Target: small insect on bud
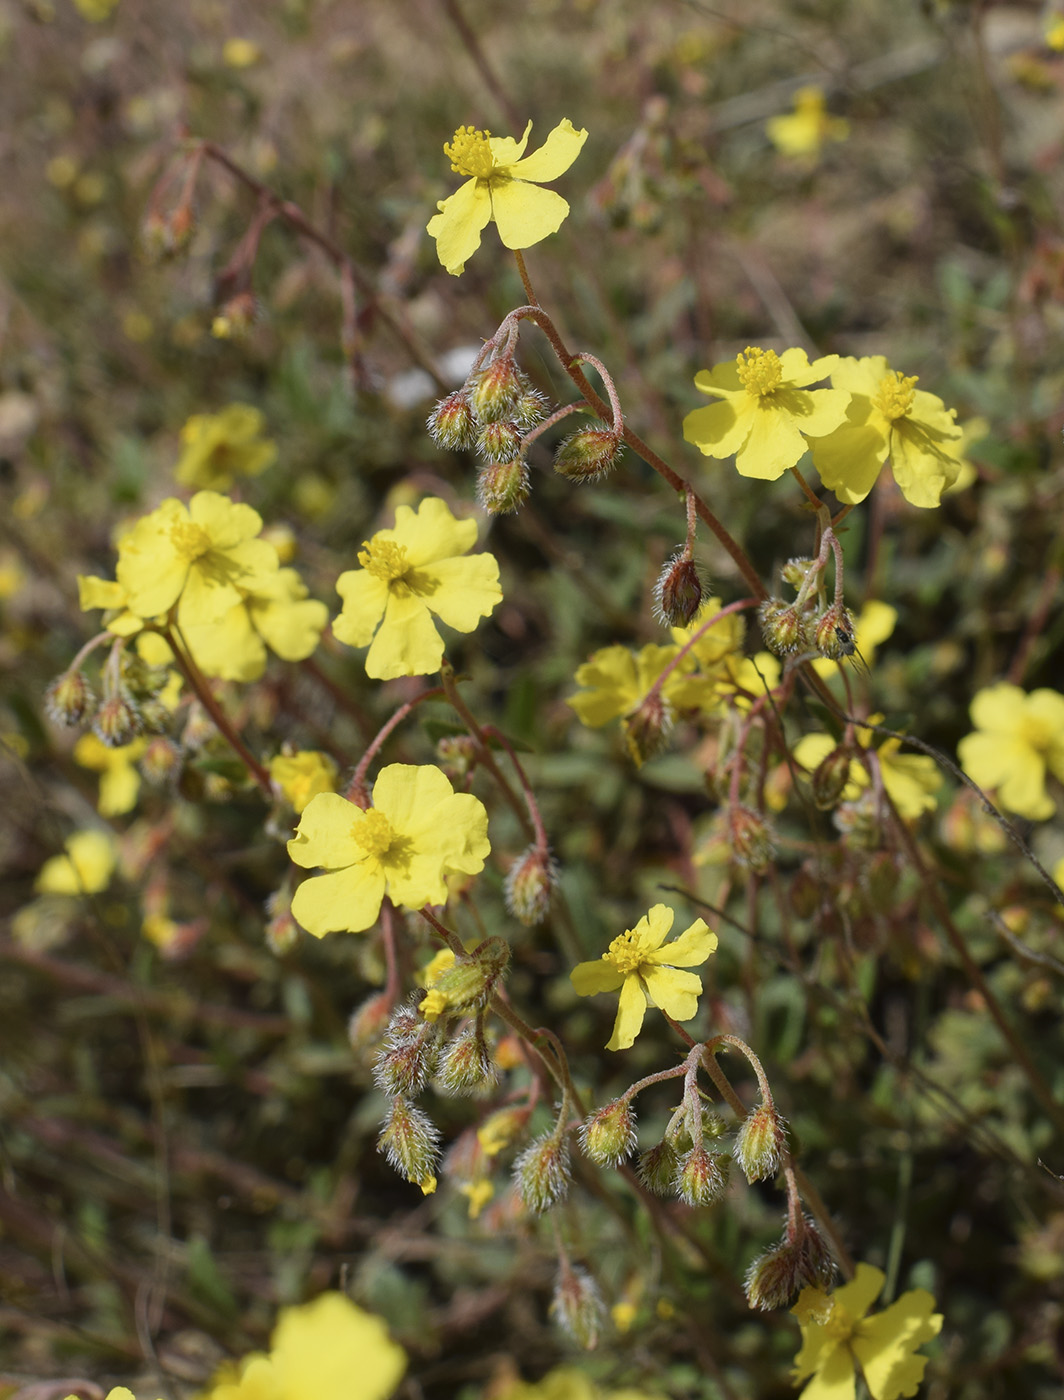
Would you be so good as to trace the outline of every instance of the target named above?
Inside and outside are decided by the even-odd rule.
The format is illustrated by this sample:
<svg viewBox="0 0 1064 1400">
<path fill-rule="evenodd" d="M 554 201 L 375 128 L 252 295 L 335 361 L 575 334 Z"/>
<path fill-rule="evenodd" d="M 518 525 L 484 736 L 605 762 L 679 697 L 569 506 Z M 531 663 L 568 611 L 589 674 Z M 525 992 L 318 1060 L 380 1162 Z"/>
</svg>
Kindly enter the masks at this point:
<svg viewBox="0 0 1064 1400">
<path fill-rule="evenodd" d="M 179 768 L 182 761 L 181 751 L 173 741 L 163 736 L 155 736 L 148 744 L 140 760 L 140 768 L 143 775 L 149 782 L 160 784 L 172 778 Z"/>
<path fill-rule="evenodd" d="M 770 598 L 759 604 L 758 615 L 764 642 L 769 651 L 780 657 L 811 649 L 812 642 L 805 617 L 798 609 L 778 598 Z"/>
<path fill-rule="evenodd" d="M 658 690 L 645 697 L 638 707 L 623 719 L 622 723 L 627 746 L 633 761 L 639 766 L 662 751 L 666 746 L 673 722 L 673 713 L 671 705 Z"/>
<path fill-rule="evenodd" d="M 743 805 L 737 804 L 729 808 L 727 820 L 729 841 L 735 859 L 757 873 L 765 873 L 774 853 L 774 845 L 770 828 L 763 816 Z"/>
<path fill-rule="evenodd" d="M 781 1241 L 754 1261 L 746 1275 L 745 1288 L 749 1307 L 767 1311 L 786 1306 L 800 1289 L 808 1286 L 827 1288 L 834 1278 L 835 1264 L 816 1227 L 806 1218 L 797 1239 L 791 1240 L 786 1233 Z"/>
<path fill-rule="evenodd" d="M 477 421 L 483 426 L 511 418 L 514 405 L 524 392 L 524 384 L 511 355 L 503 353 L 485 368 L 471 377 L 466 386 L 471 409 Z"/>
<path fill-rule="evenodd" d="M 749 1182 L 774 1178 L 778 1171 L 786 1145 L 786 1136 L 783 1121 L 775 1110 L 762 1102 L 747 1116 L 738 1132 L 733 1155 Z"/>
<path fill-rule="evenodd" d="M 799 591 L 815 561 L 810 558 L 797 557 L 789 560 L 782 568 L 780 572 L 781 581 Z"/>
<path fill-rule="evenodd" d="M 564 1263 L 555 1284 L 550 1314 L 570 1337 L 586 1350 L 594 1350 L 607 1318 L 607 1311 L 599 1287 L 586 1271 Z"/>
<path fill-rule="evenodd" d="M 626 1160 L 636 1144 L 635 1115 L 629 1102 L 623 1099 L 618 1099 L 597 1110 L 586 1118 L 580 1129 L 580 1138 L 584 1152 L 591 1161 L 602 1167 L 616 1167 Z"/>
<path fill-rule="evenodd" d="M 465 1028 L 446 1045 L 441 1055 L 437 1072 L 437 1084 L 443 1092 L 455 1095 L 470 1095 L 490 1088 L 497 1081 L 498 1073 L 486 1042 L 482 1026 L 479 1022 L 475 1025 Z"/>
<path fill-rule="evenodd" d="M 481 1009 L 490 998 L 500 977 L 508 964 L 510 955 L 509 945 L 502 938 L 490 937 L 479 945 L 470 955 L 456 958 L 452 966 L 434 980 L 429 993 L 435 1007 L 454 1011 L 469 1012 Z"/>
<path fill-rule="evenodd" d="M 837 660 L 854 655 L 856 648 L 855 638 L 856 622 L 853 613 L 847 608 L 832 604 L 816 619 L 815 634 L 815 645 L 822 655 L 830 659 Z"/>
<path fill-rule="evenodd" d="M 682 1200 L 690 1206 L 708 1206 L 716 1202 L 723 1194 L 727 1186 L 730 1163 L 730 1158 L 724 1153 L 713 1153 L 701 1145 L 697 1145 L 681 1157 L 678 1163 L 674 1184 L 674 1189 Z"/>
<path fill-rule="evenodd" d="M 476 493 L 479 504 L 492 515 L 512 514 L 519 510 L 530 495 L 530 480 L 527 465 L 519 456 L 507 461 L 490 463 L 478 471 Z"/>
<path fill-rule="evenodd" d="M 679 1161 L 679 1155 L 673 1142 L 666 1139 L 640 1155 L 637 1168 L 640 1179 L 645 1187 L 658 1196 L 670 1196 L 674 1191 Z"/>
<path fill-rule="evenodd" d="M 664 566 L 655 586 L 654 594 L 656 614 L 663 623 L 670 626 L 687 626 L 698 612 L 703 596 L 703 585 L 697 567 L 692 559 L 684 557 L 682 551 L 670 557 Z"/>
<path fill-rule="evenodd" d="M 49 685 L 44 696 L 44 704 L 47 715 L 55 723 L 70 727 L 74 726 L 91 716 L 96 707 L 97 698 L 81 670 L 64 672 Z"/>
<path fill-rule="evenodd" d="M 385 991 L 373 995 L 354 1009 L 349 1017 L 347 1027 L 348 1040 L 353 1050 L 362 1051 L 380 1043 L 386 1032 L 390 1019 L 392 1008 L 391 996 Z"/>
<path fill-rule="evenodd" d="M 477 439 L 477 450 L 489 463 L 508 464 L 519 458 L 521 446 L 521 432 L 512 421 L 497 421 L 489 423 L 482 428 Z"/>
<path fill-rule="evenodd" d="M 435 1188 L 435 1169 L 438 1153 L 439 1132 L 428 1115 L 404 1099 L 400 1097 L 395 1099 L 378 1140 L 378 1150 L 384 1153 L 392 1166 L 409 1181 L 418 1183 L 426 1194 Z"/>
<path fill-rule="evenodd" d="M 534 1214 L 542 1214 L 567 1196 L 571 1180 L 570 1154 L 567 1135 L 550 1134 L 536 1140 L 518 1156 L 514 1165 L 513 1174 L 517 1190 L 526 1208 Z"/>
<path fill-rule="evenodd" d="M 608 474 L 617 463 L 623 450 L 619 434 L 604 428 L 585 428 L 574 433 L 562 441 L 556 452 L 553 465 L 555 472 L 573 481 L 596 481 Z"/>
<path fill-rule="evenodd" d="M 93 722 L 93 731 L 107 747 L 117 748 L 126 746 L 142 732 L 141 718 L 137 708 L 130 699 L 120 692 L 116 692 L 104 699 L 96 713 Z"/>
<path fill-rule="evenodd" d="M 428 417 L 426 426 L 431 437 L 439 448 L 456 450 L 472 448 L 477 438 L 477 424 L 464 390 L 456 390 L 437 403 Z"/>
<path fill-rule="evenodd" d="M 547 849 L 534 844 L 527 848 L 511 867 L 505 880 L 504 895 L 507 909 L 524 925 L 530 927 L 542 921 L 547 915 L 559 876 L 558 866 Z"/>
<path fill-rule="evenodd" d="M 851 769 L 853 762 L 852 753 L 848 748 L 840 746 L 831 751 L 819 764 L 814 771 L 810 780 L 814 804 L 820 810 L 827 811 L 837 806 L 849 782 Z"/>
<path fill-rule="evenodd" d="M 382 1048 L 373 1066 L 374 1081 L 386 1095 L 412 1097 L 420 1093 L 437 1069 L 439 1032 L 434 1024 L 419 1017 L 414 1007 L 405 1005 L 396 1009 L 390 1020 Z"/>
</svg>

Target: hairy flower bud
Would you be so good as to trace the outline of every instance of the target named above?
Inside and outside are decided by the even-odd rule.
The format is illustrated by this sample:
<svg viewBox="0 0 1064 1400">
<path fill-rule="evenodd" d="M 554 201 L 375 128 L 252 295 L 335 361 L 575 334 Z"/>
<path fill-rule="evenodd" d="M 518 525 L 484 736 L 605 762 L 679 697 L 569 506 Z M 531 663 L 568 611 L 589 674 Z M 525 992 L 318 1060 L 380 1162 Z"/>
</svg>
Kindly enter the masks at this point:
<svg viewBox="0 0 1064 1400">
<path fill-rule="evenodd" d="M 140 760 L 140 768 L 146 780 L 160 785 L 173 777 L 178 770 L 182 761 L 180 748 L 169 738 L 162 736 L 155 736 L 148 744 Z"/>
<path fill-rule="evenodd" d="M 477 439 L 477 450 L 489 463 L 500 464 L 508 464 L 519 458 L 521 449 L 521 432 L 513 422 L 507 420 L 487 423 L 481 430 Z"/>
<path fill-rule="evenodd" d="M 617 463 L 623 450 L 620 436 L 611 430 L 603 428 L 585 428 L 573 433 L 562 442 L 556 451 L 553 465 L 555 472 L 573 481 L 595 481 L 605 476 Z"/>
<path fill-rule="evenodd" d="M 413 1097 L 420 1093 L 437 1068 L 439 1035 L 435 1024 L 422 1019 L 411 1005 L 403 1005 L 394 1011 L 390 1020 L 382 1048 L 373 1066 L 374 1081 L 387 1096 Z"/>
<path fill-rule="evenodd" d="M 188 246 L 195 230 L 195 222 L 190 203 L 183 201 L 168 215 L 155 208 L 148 210 L 141 228 L 141 242 L 145 255 L 152 260 L 174 257 Z"/>
<path fill-rule="evenodd" d="M 516 457 L 507 461 L 493 461 L 478 471 L 476 493 L 479 504 L 492 515 L 514 514 L 525 503 L 530 493 L 529 471 L 523 458 Z"/>
<path fill-rule="evenodd" d="M 92 715 L 97 703 L 96 696 L 81 670 L 65 671 L 49 685 L 44 696 L 44 707 L 49 718 L 55 723 L 70 727 L 77 725 Z"/>
<path fill-rule="evenodd" d="M 763 816 L 742 804 L 736 804 L 729 808 L 727 820 L 729 842 L 735 859 L 757 873 L 765 873 L 774 853 L 774 847 L 771 829 Z"/>
<path fill-rule="evenodd" d="M 564 1263 L 556 1281 L 550 1312 L 564 1331 L 585 1350 L 594 1350 L 607 1318 L 607 1311 L 599 1287 L 586 1271 Z"/>
<path fill-rule="evenodd" d="M 384 1153 L 392 1166 L 408 1180 L 419 1184 L 426 1195 L 435 1189 L 435 1169 L 438 1152 L 439 1132 L 427 1114 L 399 1096 L 394 1101 L 378 1140 L 378 1150 Z"/>
<path fill-rule="evenodd" d="M 523 924 L 530 927 L 540 922 L 546 917 L 559 877 L 558 866 L 547 849 L 534 844 L 527 848 L 511 867 L 505 880 L 504 895 L 507 909 Z"/>
<path fill-rule="evenodd" d="M 640 1155 L 637 1168 L 640 1179 L 646 1188 L 660 1196 L 670 1196 L 674 1191 L 679 1160 L 679 1155 L 673 1142 L 666 1139 Z"/>
<path fill-rule="evenodd" d="M 463 390 L 456 390 L 437 403 L 430 414 L 426 425 L 429 433 L 436 445 L 442 448 L 456 450 L 471 448 L 477 439 L 477 426 L 467 396 Z"/>
<path fill-rule="evenodd" d="M 665 749 L 673 723 L 673 709 L 660 690 L 651 692 L 622 722 L 627 747 L 634 762 L 639 766 Z"/>
<path fill-rule="evenodd" d="M 696 1145 L 682 1156 L 678 1162 L 674 1184 L 674 1189 L 683 1201 L 690 1206 L 708 1206 L 717 1201 L 723 1194 L 727 1185 L 730 1163 L 730 1158 L 724 1153 L 712 1153 L 702 1145 Z"/>
<path fill-rule="evenodd" d="M 786 1306 L 800 1289 L 809 1286 L 825 1289 L 830 1286 L 835 1274 L 835 1264 L 823 1240 L 812 1221 L 806 1217 L 797 1239 L 791 1241 L 786 1233 L 781 1241 L 753 1262 L 746 1275 L 745 1287 L 749 1307 L 767 1311 Z"/>
<path fill-rule="evenodd" d="M 786 1146 L 786 1136 L 783 1121 L 773 1107 L 760 1103 L 744 1120 L 737 1135 L 733 1155 L 749 1182 L 774 1178 L 778 1171 Z"/>
<path fill-rule="evenodd" d="M 636 1143 L 635 1115 L 629 1102 L 623 1099 L 617 1099 L 592 1113 L 585 1119 L 580 1128 L 581 1144 L 585 1153 L 592 1162 L 604 1167 L 617 1167 L 629 1156 Z"/>
<path fill-rule="evenodd" d="M 758 616 L 764 642 L 770 652 L 781 657 L 812 649 L 812 640 L 805 615 L 794 606 L 776 598 L 770 598 L 759 604 Z"/>
<path fill-rule="evenodd" d="M 815 562 L 813 559 L 805 557 L 796 557 L 787 561 L 780 571 L 781 580 L 795 589 L 799 591 Z"/>
<path fill-rule="evenodd" d="M 553 1133 L 536 1140 L 520 1154 L 514 1165 L 514 1179 L 519 1194 L 526 1208 L 534 1214 L 542 1214 L 567 1196 L 571 1180 L 570 1154 L 567 1135 Z"/>
<path fill-rule="evenodd" d="M 265 904 L 268 920 L 265 929 L 266 944 L 275 955 L 281 955 L 289 950 L 299 938 L 299 929 L 291 913 L 292 888 L 286 879 L 279 888 L 266 899 Z"/>
<path fill-rule="evenodd" d="M 127 745 L 142 732 L 141 718 L 138 709 L 130 699 L 119 690 L 103 700 L 93 720 L 93 730 L 103 743 L 109 747 L 118 748 Z"/>
<path fill-rule="evenodd" d="M 466 734 L 444 735 L 436 743 L 436 755 L 441 768 L 453 785 L 464 779 L 472 772 L 477 756 L 477 746 L 472 737 Z"/>
<path fill-rule="evenodd" d="M 822 760 L 814 771 L 811 778 L 811 787 L 814 804 L 820 810 L 830 810 L 838 804 L 849 781 L 852 762 L 852 753 L 848 748 L 840 746 L 835 748 Z"/>
<path fill-rule="evenodd" d="M 546 397 L 523 380 L 522 392 L 513 404 L 511 415 L 513 420 L 523 433 L 527 433 L 545 417 L 548 405 Z"/>
<path fill-rule="evenodd" d="M 848 608 L 832 604 L 816 619 L 815 632 L 815 645 L 822 655 L 830 659 L 836 660 L 853 655 L 856 650 L 855 636 L 856 630 L 856 622 L 853 614 Z"/>
<path fill-rule="evenodd" d="M 479 1021 L 459 1032 L 444 1048 L 441 1054 L 437 1071 L 437 1083 L 443 1092 L 456 1095 L 469 1095 L 488 1089 L 496 1082 L 498 1074 L 484 1035 L 483 1027 Z"/>
<path fill-rule="evenodd" d="M 524 391 L 523 380 L 510 354 L 503 354 L 471 377 L 466 386 L 471 409 L 478 422 L 483 426 L 511 418 L 514 405 Z"/>
<path fill-rule="evenodd" d="M 434 980 L 426 999 L 430 998 L 437 1015 L 445 1008 L 454 1011 L 470 1012 L 482 1008 L 490 998 L 497 982 L 508 964 L 510 955 L 509 945 L 502 938 L 492 937 L 485 940 L 470 955 L 456 958 L 452 966 Z"/>
<path fill-rule="evenodd" d="M 686 627 L 698 612 L 703 598 L 703 583 L 698 569 L 693 560 L 684 556 L 682 549 L 667 560 L 660 573 L 654 589 L 655 614 L 665 625 Z"/>
</svg>

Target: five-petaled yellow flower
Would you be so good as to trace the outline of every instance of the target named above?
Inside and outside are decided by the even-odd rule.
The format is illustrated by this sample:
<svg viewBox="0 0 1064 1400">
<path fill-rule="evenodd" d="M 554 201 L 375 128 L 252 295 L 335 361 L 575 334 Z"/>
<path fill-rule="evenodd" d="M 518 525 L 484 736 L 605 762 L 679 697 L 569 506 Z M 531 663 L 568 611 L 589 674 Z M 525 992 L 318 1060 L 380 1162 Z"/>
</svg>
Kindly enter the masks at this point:
<svg viewBox="0 0 1064 1400">
<path fill-rule="evenodd" d="M 856 504 L 866 498 L 889 456 L 894 477 L 905 498 L 915 506 L 929 508 L 939 505 L 942 493 L 959 477 L 962 430 L 956 424 L 954 411 L 945 408 L 940 398 L 915 388 L 918 378 L 891 370 L 885 357 L 873 356 L 860 359 L 842 358 L 830 375 L 833 386 L 851 393 L 845 423 L 811 443 L 813 460 L 822 481 L 843 503 Z"/>
<path fill-rule="evenodd" d="M 135 807 L 141 784 L 141 777 L 136 764 L 147 748 L 147 739 L 140 735 L 127 745 L 111 747 L 103 743 L 92 731 L 80 735 L 73 751 L 73 758 L 80 766 L 101 773 L 97 807 L 102 816 L 111 817 L 129 812 Z"/>
<path fill-rule="evenodd" d="M 265 419 L 260 410 L 246 404 L 232 403 L 216 414 L 199 414 L 191 416 L 181 429 L 182 452 L 175 469 L 176 479 L 184 486 L 224 491 L 231 485 L 234 475 L 257 475 L 273 463 L 277 456 L 275 443 L 261 436 Z"/>
<path fill-rule="evenodd" d="M 490 850 L 486 810 L 477 797 L 455 793 L 445 775 L 436 767 L 395 764 L 383 768 L 373 788 L 373 806 L 366 811 L 336 793 L 318 793 L 304 810 L 294 838 L 287 843 L 292 861 L 305 868 L 322 867 L 326 873 L 303 881 L 292 898 L 292 914 L 304 929 L 318 938 L 332 931 L 362 931 L 374 925 L 384 896 L 410 910 L 445 903 L 447 896 L 446 875 L 453 872 L 471 875 L 480 871 Z"/>
<path fill-rule="evenodd" d="M 305 660 L 316 648 L 328 620 L 328 608 L 321 602 L 307 597 L 308 590 L 294 568 L 278 568 L 255 579 L 243 592 L 242 600 L 214 622 L 184 625 L 183 634 L 196 663 L 206 675 L 246 683 L 258 679 L 266 669 L 267 646 L 285 661 Z"/>
<path fill-rule="evenodd" d="M 855 1400 L 858 1367 L 874 1400 L 892 1400 L 915 1396 L 924 1374 L 926 1358 L 913 1353 L 940 1332 L 944 1316 L 933 1312 L 935 1298 L 923 1288 L 906 1292 L 882 1313 L 869 1317 L 865 1315 L 884 1285 L 885 1275 L 878 1269 L 860 1262 L 854 1280 L 829 1295 L 814 1287 L 804 1289 L 792 1311 L 801 1324 L 802 1343 L 792 1376 L 796 1384 L 812 1376 L 799 1400 Z"/>
<path fill-rule="evenodd" d="M 327 753 L 311 750 L 303 750 L 293 753 L 280 754 L 271 759 L 268 765 L 271 781 L 293 808 L 297 815 L 301 814 L 317 794 L 334 791 L 338 769 L 336 763 Z"/>
<path fill-rule="evenodd" d="M 696 974 L 677 969 L 702 965 L 717 948 L 717 938 L 700 917 L 671 943 L 664 944 L 676 915 L 666 906 L 658 903 L 635 926 L 613 940 L 601 958 L 579 964 L 569 976 L 578 996 L 621 990 L 616 1021 L 606 1049 L 617 1050 L 630 1047 L 640 1031 L 648 1004 L 656 1006 L 675 1021 L 687 1021 L 695 1017 L 702 981 Z"/>
<path fill-rule="evenodd" d="M 1004 682 L 977 692 L 969 710 L 977 731 L 961 739 L 958 750 L 962 768 L 981 787 L 995 790 L 1002 806 L 1030 820 L 1044 820 L 1052 816 L 1057 806 L 1046 790 L 1047 772 L 1064 782 L 1064 696 L 1046 687 L 1027 694 L 1019 687 Z"/>
<path fill-rule="evenodd" d="M 684 439 L 697 446 L 704 455 L 720 458 L 734 455 L 736 467 L 742 476 L 773 481 L 798 462 L 807 449 L 807 437 L 831 433 L 844 419 L 850 394 L 839 388 L 811 390 L 804 387 L 826 377 L 838 362 L 838 355 L 828 355 L 810 363 L 804 349 L 789 348 L 780 355 L 773 351 L 750 346 L 735 358 L 696 375 L 694 383 L 701 392 L 718 397 L 722 401 L 693 411 L 683 419 Z"/>
<path fill-rule="evenodd" d="M 556 231 L 569 213 L 569 204 L 555 192 L 538 187 L 557 178 L 572 166 L 587 137 L 586 130 L 577 131 L 566 118 L 549 134 L 543 146 L 528 156 L 524 156 L 532 124 L 528 122 L 522 139 L 491 137 L 490 133 L 463 126 L 443 148 L 455 172 L 469 177 L 456 193 L 438 204 L 438 212 L 428 223 L 427 230 L 436 240 L 439 260 L 449 273 L 458 276 L 481 242 L 481 232 L 491 220 L 496 223 L 502 243 L 509 249 L 527 249 Z"/>
<path fill-rule="evenodd" d="M 426 498 L 415 512 L 407 506 L 397 507 L 395 528 L 378 531 L 357 556 L 363 568 L 342 573 L 336 585 L 344 604 L 332 627 L 336 638 L 357 648 L 373 642 L 365 660 L 368 677 L 384 680 L 438 671 L 445 647 L 431 614 L 459 632 L 472 632 L 502 599 L 497 561 L 490 553 L 464 557 L 477 539 L 476 521 L 456 519 L 442 499 Z"/>
</svg>

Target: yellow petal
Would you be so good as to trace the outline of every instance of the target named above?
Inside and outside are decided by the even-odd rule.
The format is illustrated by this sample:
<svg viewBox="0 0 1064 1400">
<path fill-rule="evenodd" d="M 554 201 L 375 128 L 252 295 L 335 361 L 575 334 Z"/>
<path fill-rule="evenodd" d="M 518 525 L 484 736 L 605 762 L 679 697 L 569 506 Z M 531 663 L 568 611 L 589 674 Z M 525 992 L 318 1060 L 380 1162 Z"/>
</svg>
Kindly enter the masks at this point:
<svg viewBox="0 0 1064 1400">
<path fill-rule="evenodd" d="M 79 605 L 82 610 L 124 608 L 126 597 L 125 591 L 118 582 L 91 576 L 78 575 L 77 580 L 79 591 Z"/>
<path fill-rule="evenodd" d="M 684 440 L 698 447 L 704 455 L 720 458 L 731 456 L 740 449 L 750 433 L 753 411 L 752 406 L 739 399 L 735 402 L 725 400 L 693 410 L 684 417 L 683 424 Z"/>
<path fill-rule="evenodd" d="M 360 932 L 372 926 L 378 918 L 386 884 L 385 875 L 378 865 L 359 864 L 342 870 L 335 870 L 304 880 L 294 894 L 291 907 L 292 915 L 307 932 L 319 938 L 329 932 L 340 931 Z M 331 794 L 320 794 L 313 802 L 327 798 Z"/>
<path fill-rule="evenodd" d="M 367 654 L 365 662 L 367 676 L 376 679 L 386 680 L 404 676 L 426 675 L 439 670 L 445 645 L 434 625 L 425 601 L 416 595 L 400 597 L 392 591 L 388 597 L 384 618 Z"/>
<path fill-rule="evenodd" d="M 182 631 L 194 659 L 206 675 L 232 681 L 249 682 L 258 679 L 266 668 L 266 652 L 262 641 L 252 625 L 247 607 L 241 601 L 219 620 L 201 625 L 184 624 Z"/>
<path fill-rule="evenodd" d="M 634 1042 L 642 1026 L 646 1009 L 646 996 L 638 975 L 632 974 L 627 976 L 621 986 L 618 1010 L 612 1034 L 606 1048 L 614 1051 L 629 1048 Z"/>
<path fill-rule="evenodd" d="M 719 945 L 717 935 L 711 931 L 702 919 L 698 919 L 674 940 L 664 945 L 648 956 L 647 962 L 677 967 L 688 967 L 702 965 Z"/>
<path fill-rule="evenodd" d="M 796 465 L 806 450 L 807 445 L 791 414 L 777 407 L 774 396 L 758 403 L 749 419 L 750 430 L 745 442 L 735 455 L 736 470 L 745 477 L 763 480 L 776 480 L 790 467 Z"/>
<path fill-rule="evenodd" d="M 681 1022 L 691 1020 L 697 1012 L 697 999 L 703 989 L 701 979 L 695 974 L 670 967 L 644 964 L 640 972 L 653 1004 L 673 1019 Z"/>
<path fill-rule="evenodd" d="M 553 181 L 570 168 L 580 153 L 588 134 L 585 129 L 577 131 L 569 119 L 564 119 L 550 133 L 541 147 L 530 155 L 508 165 L 511 177 L 526 181 L 541 183 Z"/>
<path fill-rule="evenodd" d="M 497 560 L 491 554 L 482 554 L 471 557 L 444 559 L 424 567 L 419 573 L 436 585 L 426 596 L 427 605 L 444 623 L 460 632 L 467 633 L 476 629 L 481 619 L 489 616 L 502 598 Z"/>
<path fill-rule="evenodd" d="M 513 181 L 491 190 L 492 213 L 504 246 L 510 249 L 522 249 L 532 246 L 557 231 L 569 212 L 569 204 L 554 191 L 520 181 Z"/>
<path fill-rule="evenodd" d="M 346 868 L 358 859 L 361 852 L 354 839 L 357 826 L 362 820 L 362 810 L 336 793 L 322 793 L 313 798 L 304 811 L 295 835 L 287 844 L 288 853 L 293 862 L 305 868 L 322 867 L 332 869 Z"/>
<path fill-rule="evenodd" d="M 74 833 L 65 843 L 65 852 L 47 860 L 36 877 L 35 888 L 39 893 L 74 895 L 97 893 L 105 889 L 110 882 L 116 863 L 115 843 L 110 833 L 98 830 L 85 830 Z"/>
<path fill-rule="evenodd" d="M 624 976 L 610 960 L 601 958 L 580 963 L 570 972 L 570 980 L 578 996 L 587 996 L 616 991 L 624 980 Z"/>
<path fill-rule="evenodd" d="M 471 178 L 449 198 L 440 204 L 439 211 L 428 223 L 427 230 L 436 241 L 439 261 L 451 275 L 460 275 L 468 259 L 480 246 L 482 231 L 492 217 L 492 205 L 486 182 Z"/>
<path fill-rule="evenodd" d="M 329 1292 L 304 1305 L 283 1310 L 271 1339 L 270 1359 L 275 1372 L 279 1397 L 311 1397 L 315 1400 L 350 1400 L 355 1393 L 359 1400 L 383 1400 L 392 1395 L 406 1367 L 406 1353 L 389 1337 L 384 1322 L 355 1305 L 341 1292 Z"/>
<path fill-rule="evenodd" d="M 333 623 L 333 634 L 341 641 L 351 646 L 360 647 L 368 645 L 384 614 L 389 594 L 388 583 L 363 569 L 342 572 L 336 583 L 336 588 L 343 601 L 342 611 Z"/>
</svg>

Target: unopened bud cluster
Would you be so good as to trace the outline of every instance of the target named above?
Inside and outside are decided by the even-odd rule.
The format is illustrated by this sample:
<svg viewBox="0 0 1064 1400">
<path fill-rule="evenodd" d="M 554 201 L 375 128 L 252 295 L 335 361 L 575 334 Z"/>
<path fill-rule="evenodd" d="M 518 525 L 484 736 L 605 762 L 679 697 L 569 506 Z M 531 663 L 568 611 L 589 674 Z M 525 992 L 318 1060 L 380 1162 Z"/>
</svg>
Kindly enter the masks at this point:
<svg viewBox="0 0 1064 1400">
<path fill-rule="evenodd" d="M 78 725 L 93 714 L 98 702 L 95 694 L 81 670 L 66 671 L 54 680 L 45 691 L 44 704 L 47 715 L 55 723 L 70 727 Z"/>
<path fill-rule="evenodd" d="M 745 1282 L 747 1298 L 751 1308 L 767 1311 L 786 1306 L 802 1288 L 809 1286 L 825 1289 L 829 1287 L 835 1275 L 835 1263 L 827 1246 L 814 1223 L 807 1216 L 793 1233 L 789 1229 L 778 1244 L 756 1259 L 748 1271 Z"/>
<path fill-rule="evenodd" d="M 856 621 L 852 612 L 839 601 L 823 606 L 817 591 L 812 586 L 812 576 L 821 566 L 815 560 L 791 559 L 781 570 L 781 580 L 796 589 L 799 596 L 791 603 L 778 596 L 768 597 L 759 605 L 758 616 L 765 645 L 775 655 L 782 657 L 815 652 L 834 661 L 854 655 L 856 648 Z"/>
<path fill-rule="evenodd" d="M 387 1096 L 415 1097 L 423 1090 L 436 1071 L 439 1054 L 439 1031 L 435 1024 L 422 1018 L 415 1007 L 409 1004 L 398 1007 L 391 1016 L 382 1047 L 373 1066 L 374 1081 Z"/>
<path fill-rule="evenodd" d="M 636 1120 L 630 1102 L 624 1099 L 617 1099 L 592 1113 L 583 1122 L 580 1129 L 580 1139 L 583 1150 L 588 1158 L 597 1165 L 611 1168 L 619 1166 L 628 1158 L 636 1144 Z"/>
</svg>

